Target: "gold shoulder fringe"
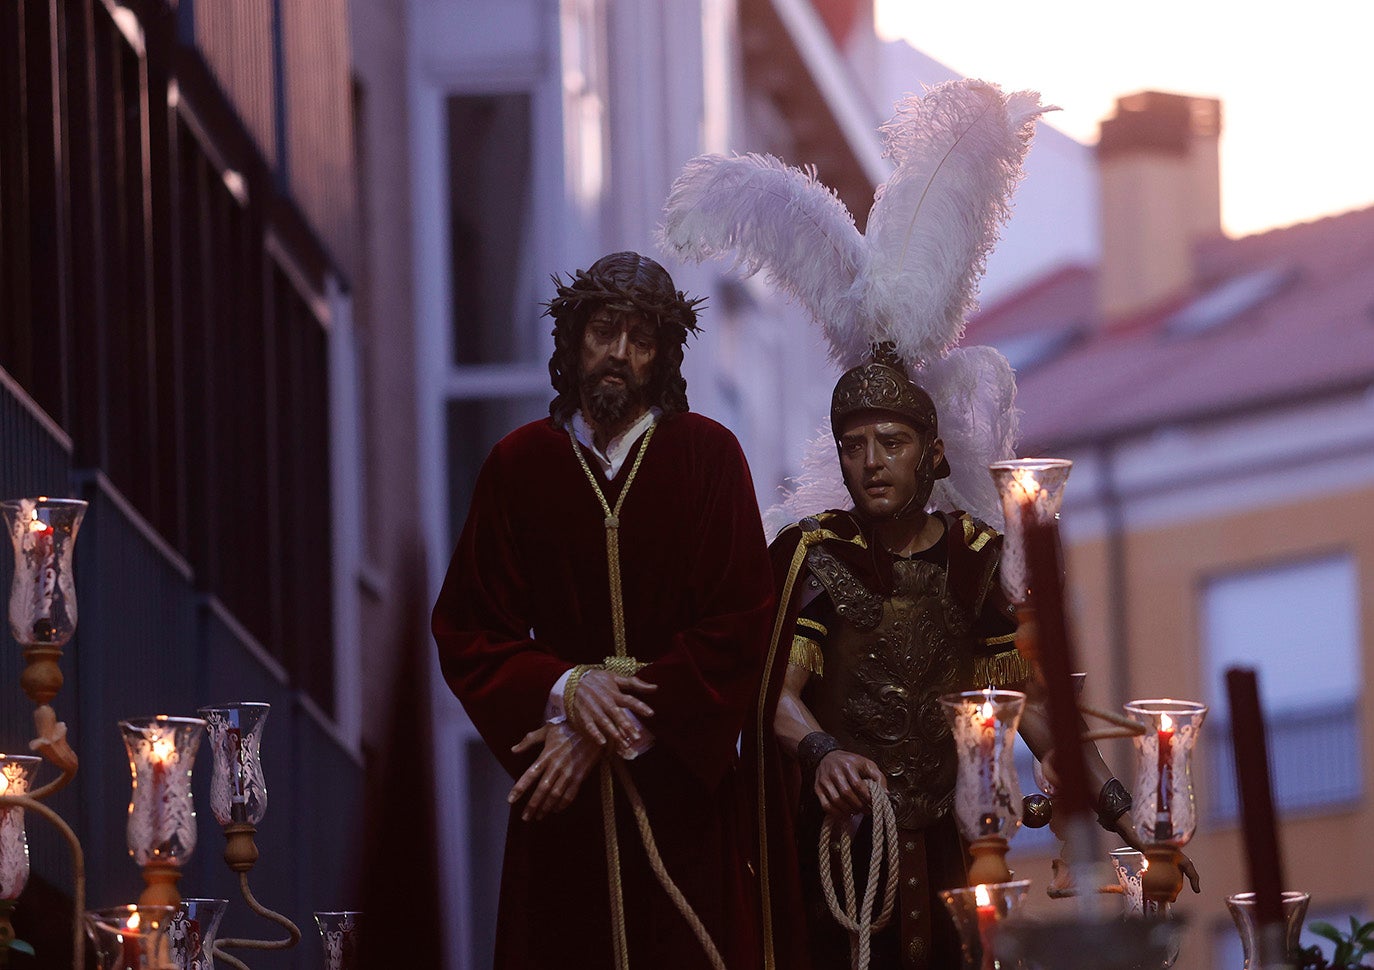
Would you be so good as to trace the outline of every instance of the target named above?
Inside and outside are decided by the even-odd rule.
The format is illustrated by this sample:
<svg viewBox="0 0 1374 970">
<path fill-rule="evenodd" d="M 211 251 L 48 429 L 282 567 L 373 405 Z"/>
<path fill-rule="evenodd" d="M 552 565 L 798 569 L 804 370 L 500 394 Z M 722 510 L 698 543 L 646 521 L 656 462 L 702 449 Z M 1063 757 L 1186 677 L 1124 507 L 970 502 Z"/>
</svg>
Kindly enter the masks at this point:
<svg viewBox="0 0 1374 970">
<path fill-rule="evenodd" d="M 816 642 L 802 635 L 794 635 L 789 660 L 789 664 L 801 667 L 818 676 L 823 676 L 824 660 L 822 650 Z"/>
<path fill-rule="evenodd" d="M 991 656 L 976 657 L 974 661 L 974 679 L 978 689 L 989 685 L 999 688 L 1017 685 L 1029 679 L 1033 673 L 1033 667 L 1019 652 L 1013 649 Z"/>
</svg>

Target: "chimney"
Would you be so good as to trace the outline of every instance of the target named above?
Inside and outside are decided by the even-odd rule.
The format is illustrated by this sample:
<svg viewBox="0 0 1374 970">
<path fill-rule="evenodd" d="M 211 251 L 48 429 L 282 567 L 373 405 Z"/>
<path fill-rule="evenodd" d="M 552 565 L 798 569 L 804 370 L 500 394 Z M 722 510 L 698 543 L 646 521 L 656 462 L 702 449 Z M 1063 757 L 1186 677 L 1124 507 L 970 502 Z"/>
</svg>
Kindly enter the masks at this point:
<svg viewBox="0 0 1374 970">
<path fill-rule="evenodd" d="M 1193 246 L 1198 240 L 1221 235 L 1218 143 L 1221 113 L 1220 100 L 1154 92 L 1143 92 L 1118 99 L 1115 114 L 1102 123 L 1097 153 L 1101 189 L 1102 257 L 1099 274 L 1099 317 L 1107 323 L 1184 293 L 1193 283 Z"/>
</svg>

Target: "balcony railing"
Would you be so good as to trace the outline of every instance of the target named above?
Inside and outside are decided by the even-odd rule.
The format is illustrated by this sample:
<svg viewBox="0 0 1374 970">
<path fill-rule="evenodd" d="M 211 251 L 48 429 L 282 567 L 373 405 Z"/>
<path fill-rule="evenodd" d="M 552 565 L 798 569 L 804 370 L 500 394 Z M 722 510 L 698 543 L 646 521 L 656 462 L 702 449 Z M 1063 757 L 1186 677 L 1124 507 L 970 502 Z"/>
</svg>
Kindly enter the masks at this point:
<svg viewBox="0 0 1374 970">
<path fill-rule="evenodd" d="M 1342 809 L 1359 801 L 1363 792 L 1360 710 L 1357 700 L 1353 699 L 1333 705 L 1274 714 L 1268 718 L 1268 750 L 1276 810 L 1284 813 Z M 1234 762 L 1229 723 L 1216 722 L 1207 724 L 1206 749 L 1208 767 L 1206 804 L 1214 821 L 1231 822 L 1239 816 Z"/>
</svg>

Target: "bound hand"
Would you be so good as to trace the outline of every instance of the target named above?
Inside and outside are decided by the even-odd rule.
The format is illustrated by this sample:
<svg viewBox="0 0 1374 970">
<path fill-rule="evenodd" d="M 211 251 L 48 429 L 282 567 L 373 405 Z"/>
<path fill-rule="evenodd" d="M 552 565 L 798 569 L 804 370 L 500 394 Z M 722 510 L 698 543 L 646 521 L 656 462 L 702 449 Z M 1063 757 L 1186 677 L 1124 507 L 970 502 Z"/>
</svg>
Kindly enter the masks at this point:
<svg viewBox="0 0 1374 970">
<path fill-rule="evenodd" d="M 658 687 L 636 677 L 626 677 L 598 669 L 587 670 L 578 682 L 568 720 L 577 731 L 598 747 L 604 747 L 611 738 L 617 747 L 626 747 L 639 740 L 640 730 L 626 714 L 626 709 L 644 718 L 653 717 L 653 709 L 635 694 L 653 693 Z"/>
<path fill-rule="evenodd" d="M 601 756 L 601 751 L 564 723 L 544 725 L 528 734 L 512 748 L 513 752 L 520 753 L 542 744 L 542 750 L 534 762 L 520 777 L 508 795 L 508 803 L 512 805 L 532 789 L 529 801 L 521 815 L 522 821 L 537 821 L 552 813 L 564 810 L 577 795 L 581 785 Z"/>
<path fill-rule="evenodd" d="M 861 755 L 841 750 L 835 750 L 825 755 L 817 767 L 814 789 L 823 809 L 830 815 L 843 816 L 870 812 L 869 780 L 876 781 L 883 789 L 887 789 L 886 778 L 874 762 Z"/>
</svg>

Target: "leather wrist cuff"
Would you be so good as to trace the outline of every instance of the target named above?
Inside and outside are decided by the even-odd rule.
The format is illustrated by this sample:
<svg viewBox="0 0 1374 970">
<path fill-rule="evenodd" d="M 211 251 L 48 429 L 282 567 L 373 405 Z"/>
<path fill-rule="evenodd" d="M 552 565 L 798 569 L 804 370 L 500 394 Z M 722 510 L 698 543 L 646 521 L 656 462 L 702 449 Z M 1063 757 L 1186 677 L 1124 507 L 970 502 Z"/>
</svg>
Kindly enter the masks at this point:
<svg viewBox="0 0 1374 970">
<path fill-rule="evenodd" d="M 807 734 L 798 745 L 798 761 L 805 772 L 814 773 L 821 760 L 829 753 L 840 748 L 839 742 L 832 736 L 826 733 L 818 731 Z"/>
<path fill-rule="evenodd" d="M 1111 778 L 1100 791 L 1097 802 L 1098 822 L 1106 831 L 1116 833 L 1116 821 L 1132 807 L 1133 801 L 1132 797 L 1119 780 Z"/>
</svg>

